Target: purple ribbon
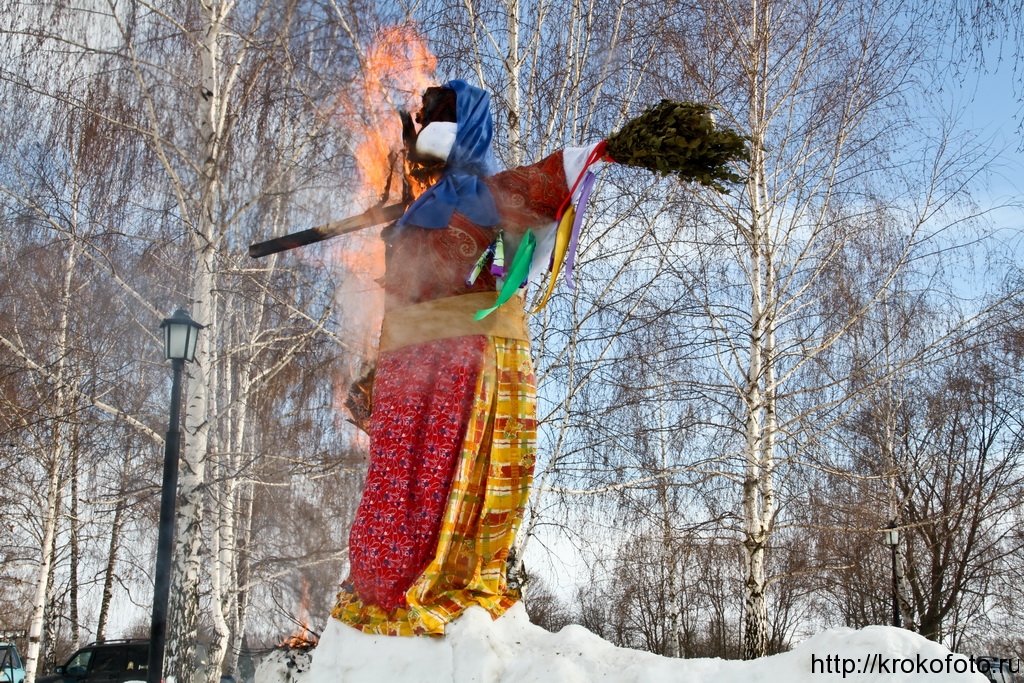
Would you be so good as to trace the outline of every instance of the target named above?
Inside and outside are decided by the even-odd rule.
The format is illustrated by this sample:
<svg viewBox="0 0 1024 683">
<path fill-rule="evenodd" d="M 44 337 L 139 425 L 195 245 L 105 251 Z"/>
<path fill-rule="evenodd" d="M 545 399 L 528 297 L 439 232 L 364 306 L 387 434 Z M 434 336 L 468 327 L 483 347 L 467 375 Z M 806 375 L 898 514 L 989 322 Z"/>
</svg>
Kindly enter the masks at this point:
<svg viewBox="0 0 1024 683">
<path fill-rule="evenodd" d="M 576 213 L 571 231 L 570 241 L 566 263 L 565 282 L 573 290 L 572 273 L 574 266 L 579 234 L 591 189 L 596 179 L 595 173 L 586 170 L 580 190 L 579 198 L 576 204 Z"/>
</svg>

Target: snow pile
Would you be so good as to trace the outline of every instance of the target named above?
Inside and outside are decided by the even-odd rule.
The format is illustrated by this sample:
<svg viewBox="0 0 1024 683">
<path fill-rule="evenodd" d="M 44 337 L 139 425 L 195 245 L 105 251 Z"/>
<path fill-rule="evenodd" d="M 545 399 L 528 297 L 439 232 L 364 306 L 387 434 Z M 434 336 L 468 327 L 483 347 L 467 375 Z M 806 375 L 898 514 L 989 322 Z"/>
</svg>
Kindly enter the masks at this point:
<svg viewBox="0 0 1024 683">
<path fill-rule="evenodd" d="M 311 655 L 311 651 L 302 649 L 279 648 L 262 657 L 256 669 L 253 679 L 255 683 L 309 683 L 309 674 Z"/>
<path fill-rule="evenodd" d="M 882 682 L 889 683 L 988 683 L 985 675 L 970 672 L 970 662 L 962 655 L 953 655 L 944 647 L 906 630 L 880 626 L 857 629 L 834 629 L 816 635 L 789 652 L 753 661 L 733 661 L 717 659 L 671 659 L 645 652 L 615 647 L 582 627 L 571 625 L 554 634 L 530 623 L 521 603 L 495 622 L 481 608 L 472 608 L 447 627 L 445 638 L 407 638 L 367 635 L 331 619 L 314 653 L 310 670 L 299 678 L 291 668 L 288 680 L 304 683 L 378 683 L 397 680 L 406 683 L 582 683 L 597 681 L 612 683 L 825 683 L 829 680 L 846 683 Z M 279 683 L 285 679 L 267 677 L 263 681 Z"/>
</svg>

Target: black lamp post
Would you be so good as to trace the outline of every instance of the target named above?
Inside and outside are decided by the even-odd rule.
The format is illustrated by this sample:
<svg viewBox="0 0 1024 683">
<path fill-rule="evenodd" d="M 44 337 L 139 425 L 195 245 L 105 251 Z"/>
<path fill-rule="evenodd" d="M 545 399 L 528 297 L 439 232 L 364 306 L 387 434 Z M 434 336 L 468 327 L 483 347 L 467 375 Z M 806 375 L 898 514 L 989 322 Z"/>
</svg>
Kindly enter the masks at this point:
<svg viewBox="0 0 1024 683">
<path fill-rule="evenodd" d="M 163 666 L 173 547 L 175 513 L 180 445 L 181 374 L 185 363 L 194 361 L 198 333 L 204 326 L 194 321 L 184 309 L 179 308 L 171 317 L 163 320 L 160 326 L 164 333 L 165 358 L 172 361 L 173 375 L 169 427 L 166 435 L 153 605 L 147 683 L 161 683 L 163 675 Z"/>
<path fill-rule="evenodd" d="M 899 531 L 894 520 L 889 523 L 884 532 L 884 536 L 885 544 L 889 546 L 891 550 L 892 560 L 892 625 L 896 627 L 901 627 L 902 623 L 899 604 L 897 565 L 898 560 L 897 555 L 899 543 Z"/>
</svg>

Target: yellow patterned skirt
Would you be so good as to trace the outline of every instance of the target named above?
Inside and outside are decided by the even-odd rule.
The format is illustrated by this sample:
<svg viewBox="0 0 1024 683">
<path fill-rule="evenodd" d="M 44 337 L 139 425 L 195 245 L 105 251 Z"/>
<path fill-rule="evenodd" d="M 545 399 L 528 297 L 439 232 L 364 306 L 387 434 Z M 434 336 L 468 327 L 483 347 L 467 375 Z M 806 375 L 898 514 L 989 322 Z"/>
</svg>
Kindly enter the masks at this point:
<svg viewBox="0 0 1024 683">
<path fill-rule="evenodd" d="M 528 341 L 488 336 L 487 350 L 476 381 L 471 412 L 459 453 L 432 560 L 405 593 L 405 605 L 389 612 L 375 604 L 361 601 L 350 584 L 343 586 L 331 616 L 366 633 L 394 635 L 442 635 L 445 625 L 473 605 L 482 606 L 496 619 L 519 598 L 508 588 L 506 579 L 507 559 L 525 510 L 534 469 L 536 433 L 536 397 L 533 367 Z"/>
</svg>

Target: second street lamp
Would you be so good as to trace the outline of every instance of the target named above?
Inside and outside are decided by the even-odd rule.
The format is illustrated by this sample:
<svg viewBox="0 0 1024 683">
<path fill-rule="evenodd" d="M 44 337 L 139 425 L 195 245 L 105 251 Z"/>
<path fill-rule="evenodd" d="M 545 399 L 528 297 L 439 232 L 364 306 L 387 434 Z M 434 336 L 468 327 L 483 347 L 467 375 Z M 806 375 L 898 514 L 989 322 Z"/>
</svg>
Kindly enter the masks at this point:
<svg viewBox="0 0 1024 683">
<path fill-rule="evenodd" d="M 172 361 L 173 374 L 169 425 L 165 441 L 165 448 L 153 603 L 147 683 L 161 683 L 163 675 L 164 648 L 166 635 L 174 533 L 174 522 L 180 448 L 180 425 L 181 375 L 185 363 L 194 361 L 199 330 L 205 327 L 194 321 L 184 309 L 179 308 L 171 317 L 163 320 L 160 326 L 163 331 L 165 358 Z"/>
<path fill-rule="evenodd" d="M 889 523 L 884 532 L 884 536 L 885 544 L 890 547 L 892 558 L 892 625 L 896 627 L 902 627 L 902 621 L 899 606 L 899 600 L 897 570 L 899 538 L 899 530 L 896 525 L 895 520 Z"/>
</svg>

